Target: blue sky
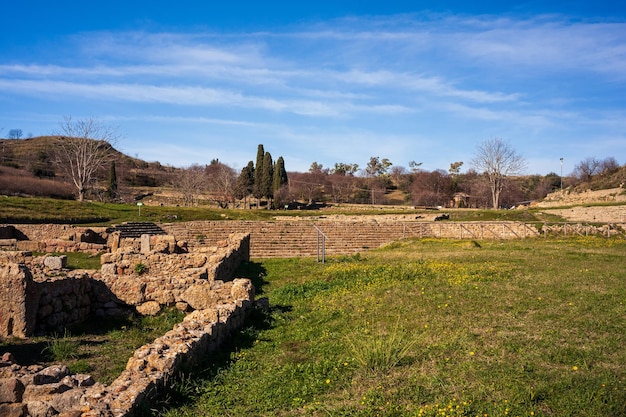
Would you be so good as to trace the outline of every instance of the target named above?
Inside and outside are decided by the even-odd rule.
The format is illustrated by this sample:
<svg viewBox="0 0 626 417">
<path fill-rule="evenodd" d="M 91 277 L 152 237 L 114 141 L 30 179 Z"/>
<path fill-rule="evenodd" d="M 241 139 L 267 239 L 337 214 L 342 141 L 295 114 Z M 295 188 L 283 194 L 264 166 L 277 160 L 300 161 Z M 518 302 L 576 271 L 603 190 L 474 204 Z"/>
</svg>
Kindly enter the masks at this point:
<svg viewBox="0 0 626 417">
<path fill-rule="evenodd" d="M 527 174 L 559 173 L 561 156 L 565 175 L 584 157 L 615 157 L 620 164 L 626 163 L 626 6 L 613 1 L 482 1 L 250 1 L 109 1 L 98 6 L 76 1 L 37 2 L 25 0 L 4 6 L 6 12 L 0 30 L 0 136 L 5 137 L 11 129 L 20 128 L 25 135 L 48 135 L 58 129 L 63 117 L 95 118 L 117 126 L 121 137 L 116 147 L 128 155 L 175 166 L 208 163 L 215 158 L 239 170 L 255 157 L 258 143 L 276 159 L 283 155 L 287 171 L 306 171 L 313 161 L 332 168 L 336 162 L 357 163 L 363 169 L 371 156 L 389 159 L 393 164 L 407 167 L 410 161 L 422 162 L 424 170 L 448 169 L 452 161 L 465 161 L 462 171 L 467 170 L 478 143 L 496 137 L 506 140 L 527 160 Z"/>
</svg>

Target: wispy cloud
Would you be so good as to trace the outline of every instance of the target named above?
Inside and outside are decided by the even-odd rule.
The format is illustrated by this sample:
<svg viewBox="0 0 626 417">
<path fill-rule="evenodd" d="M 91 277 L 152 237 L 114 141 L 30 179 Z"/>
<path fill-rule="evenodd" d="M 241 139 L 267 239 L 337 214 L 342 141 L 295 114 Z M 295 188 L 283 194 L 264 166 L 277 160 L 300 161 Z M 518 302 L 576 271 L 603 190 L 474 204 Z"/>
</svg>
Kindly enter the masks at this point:
<svg viewBox="0 0 626 417">
<path fill-rule="evenodd" d="M 466 137 L 521 135 L 539 144 L 573 132 L 582 136 L 624 139 L 624 105 L 626 70 L 626 22 L 574 21 L 559 15 L 524 17 L 469 16 L 445 14 L 410 14 L 380 17 L 352 17 L 324 22 L 296 24 L 276 31 L 223 33 L 205 31 L 155 32 L 142 31 L 81 33 L 55 45 L 55 54 L 29 55 L 5 60 L 0 67 L 0 94 L 13 103 L 35 99 L 54 108 L 61 102 L 69 110 L 101 112 L 132 125 L 152 120 L 164 126 L 212 125 L 230 136 L 225 141 L 234 143 L 242 137 L 280 141 L 286 147 L 298 144 L 307 157 L 318 152 L 331 159 L 345 156 L 366 153 L 393 154 L 400 158 L 404 154 L 418 151 L 416 146 L 430 147 L 441 137 L 454 144 Z M 362 150 L 358 140 L 369 143 L 367 152 Z M 166 135 L 164 128 L 152 136 Z"/>
</svg>

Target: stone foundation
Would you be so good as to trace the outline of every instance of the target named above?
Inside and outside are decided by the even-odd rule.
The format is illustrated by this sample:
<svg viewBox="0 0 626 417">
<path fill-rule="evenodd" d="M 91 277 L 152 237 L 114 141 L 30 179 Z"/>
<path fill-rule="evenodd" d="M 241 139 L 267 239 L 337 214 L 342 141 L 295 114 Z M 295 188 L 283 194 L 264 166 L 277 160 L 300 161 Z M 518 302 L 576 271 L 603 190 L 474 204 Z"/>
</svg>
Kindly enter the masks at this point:
<svg viewBox="0 0 626 417">
<path fill-rule="evenodd" d="M 33 334 L 56 332 L 82 321 L 92 314 L 102 317 L 124 314 L 124 309 L 134 309 L 143 314 L 155 314 L 164 306 L 174 306 L 190 313 L 170 331 L 153 342 L 138 349 L 128 362 L 125 371 L 109 386 L 97 383 L 88 375 L 70 375 L 67 367 L 60 365 L 44 368 L 40 366 L 25 367 L 16 364 L 10 354 L 5 354 L 0 361 L 0 417 L 62 416 L 67 417 L 116 417 L 131 416 L 142 405 L 160 393 L 176 374 L 205 360 L 208 354 L 218 349 L 230 334 L 242 325 L 254 303 L 254 288 L 248 279 L 231 279 L 240 262 L 249 260 L 249 234 L 236 234 L 212 247 L 199 248 L 196 252 L 184 253 L 186 245 L 170 236 L 143 236 L 138 239 L 121 239 L 114 233 L 110 235 L 116 251 L 101 256 L 101 271 L 66 271 L 66 257 L 33 257 L 29 251 L 0 252 L 0 337 L 27 337 Z"/>
<path fill-rule="evenodd" d="M 70 375 L 66 366 L 57 365 L 46 368 L 37 365 L 26 367 L 16 365 L 10 354 L 5 354 L 0 361 L 0 417 L 30 417 L 49 416 L 76 417 L 122 417 L 131 416 L 142 406 L 161 393 L 178 373 L 189 369 L 206 359 L 209 354 L 217 350 L 231 333 L 240 328 L 253 306 L 254 289 L 248 279 L 236 279 L 226 284 L 230 291 L 229 300 L 210 309 L 194 311 L 167 333 L 153 342 L 139 348 L 129 360 L 125 369 L 119 377 L 108 386 L 96 382 L 88 375 Z"/>
</svg>

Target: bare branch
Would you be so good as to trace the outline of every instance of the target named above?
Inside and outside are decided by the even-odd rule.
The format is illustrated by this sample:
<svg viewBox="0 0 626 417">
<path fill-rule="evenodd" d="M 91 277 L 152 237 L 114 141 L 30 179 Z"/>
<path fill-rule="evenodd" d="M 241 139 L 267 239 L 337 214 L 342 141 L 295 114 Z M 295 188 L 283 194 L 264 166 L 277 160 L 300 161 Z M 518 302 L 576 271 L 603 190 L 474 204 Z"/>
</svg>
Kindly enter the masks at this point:
<svg viewBox="0 0 626 417">
<path fill-rule="evenodd" d="M 472 161 L 474 168 L 478 171 L 484 173 L 487 177 L 490 185 L 492 197 L 492 205 L 496 210 L 499 206 L 499 201 L 500 195 L 508 176 L 520 174 L 525 168 L 526 164 L 524 158 L 520 155 L 506 142 L 499 138 L 493 138 L 483 142 L 477 147 L 477 151 Z"/>
<path fill-rule="evenodd" d="M 60 123 L 60 131 L 54 133 L 58 138 L 58 145 L 61 152 L 57 152 L 56 163 L 73 183 L 77 190 L 79 201 L 84 201 L 85 193 L 94 180 L 97 171 L 103 167 L 110 157 L 113 144 L 117 142 L 119 137 L 115 128 L 93 119 L 84 119 L 74 120 L 70 117 L 65 117 L 64 121 Z"/>
</svg>

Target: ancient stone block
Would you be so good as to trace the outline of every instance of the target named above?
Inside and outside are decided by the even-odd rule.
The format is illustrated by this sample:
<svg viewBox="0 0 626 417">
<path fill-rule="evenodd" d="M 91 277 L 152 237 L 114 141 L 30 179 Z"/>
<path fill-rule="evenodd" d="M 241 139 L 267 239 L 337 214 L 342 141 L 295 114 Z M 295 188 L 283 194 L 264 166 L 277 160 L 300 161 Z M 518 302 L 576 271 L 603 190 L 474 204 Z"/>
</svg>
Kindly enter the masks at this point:
<svg viewBox="0 0 626 417">
<path fill-rule="evenodd" d="M 44 265 L 52 270 L 59 270 L 63 269 L 67 267 L 67 256 L 63 255 L 59 256 L 49 256 L 44 259 Z"/>
<path fill-rule="evenodd" d="M 235 300 L 251 300 L 254 298 L 255 290 L 250 280 L 246 279 L 237 279 L 237 278 L 233 280 L 233 284 L 231 290 L 231 297 Z"/>
<path fill-rule="evenodd" d="M 5 379 L 0 379 L 0 403 L 12 403 L 21 402 L 24 392 L 25 388 L 23 384 L 19 379 L 15 378 L 9 378 Z"/>
<path fill-rule="evenodd" d="M 193 309 L 198 310 L 207 309 L 214 306 L 219 299 L 215 292 L 211 290 L 210 284 L 206 283 L 199 283 L 191 286 L 180 296 L 182 300 L 190 305 Z"/>
<path fill-rule="evenodd" d="M 63 365 L 55 365 L 45 368 L 35 375 L 34 382 L 37 385 L 55 383 L 60 382 L 65 376 L 69 375 L 69 370 L 67 366 Z"/>
<path fill-rule="evenodd" d="M 138 312 L 143 315 L 155 315 L 159 313 L 161 309 L 161 307 L 159 303 L 155 301 L 149 301 L 144 303 L 137 306 L 136 308 L 137 312 Z"/>
<path fill-rule="evenodd" d="M 35 326 L 39 297 L 36 286 L 28 269 L 26 266 L 14 263 L 0 265 L 0 305 L 2 305 L 2 309 L 0 309 L 0 336 L 9 337 L 13 336 L 23 338 L 31 335 L 34 330 Z"/>
<path fill-rule="evenodd" d="M 26 417 L 26 405 L 20 403 L 18 404 L 0 404 L 0 416 L 5 417 Z"/>
</svg>

